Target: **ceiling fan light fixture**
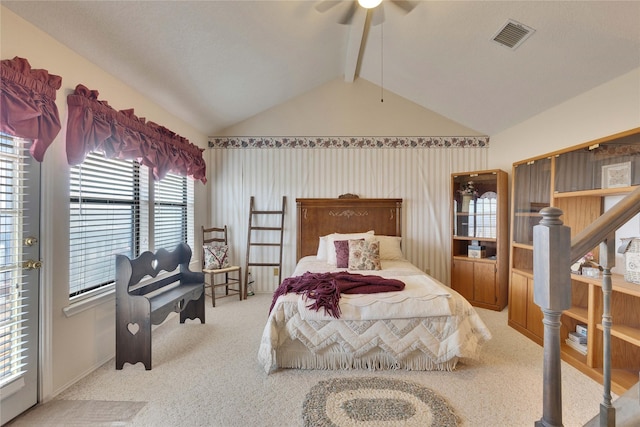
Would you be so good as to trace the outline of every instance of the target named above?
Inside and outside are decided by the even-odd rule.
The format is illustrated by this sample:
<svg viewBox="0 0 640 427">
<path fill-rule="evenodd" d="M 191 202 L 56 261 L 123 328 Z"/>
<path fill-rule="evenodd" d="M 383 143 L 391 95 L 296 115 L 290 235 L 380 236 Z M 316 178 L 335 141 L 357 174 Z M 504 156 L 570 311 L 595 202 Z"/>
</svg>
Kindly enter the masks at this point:
<svg viewBox="0 0 640 427">
<path fill-rule="evenodd" d="M 383 0 L 358 0 L 358 3 L 364 8 L 370 9 L 373 8 L 377 7 L 382 1 Z"/>
</svg>

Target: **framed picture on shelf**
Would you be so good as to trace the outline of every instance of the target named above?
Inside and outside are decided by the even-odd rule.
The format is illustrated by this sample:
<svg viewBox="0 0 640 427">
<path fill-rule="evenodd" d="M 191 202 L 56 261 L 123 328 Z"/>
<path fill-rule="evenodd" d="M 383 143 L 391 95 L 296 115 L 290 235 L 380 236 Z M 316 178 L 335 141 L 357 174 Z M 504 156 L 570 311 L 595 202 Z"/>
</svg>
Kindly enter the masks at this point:
<svg viewBox="0 0 640 427">
<path fill-rule="evenodd" d="M 631 161 L 626 162 L 602 166 L 602 188 L 604 189 L 611 188 L 626 187 L 631 185 Z"/>
</svg>

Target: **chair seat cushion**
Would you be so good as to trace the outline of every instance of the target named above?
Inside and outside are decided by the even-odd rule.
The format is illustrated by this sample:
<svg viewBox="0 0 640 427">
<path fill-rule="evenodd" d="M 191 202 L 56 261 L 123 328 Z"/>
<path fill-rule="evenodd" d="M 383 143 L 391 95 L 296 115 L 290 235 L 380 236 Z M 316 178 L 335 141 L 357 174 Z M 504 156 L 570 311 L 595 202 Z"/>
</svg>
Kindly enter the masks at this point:
<svg viewBox="0 0 640 427">
<path fill-rule="evenodd" d="M 235 271 L 239 271 L 241 267 L 237 266 L 228 266 L 228 267 L 217 269 L 202 269 L 203 273 L 217 274 L 222 273 Z"/>
</svg>

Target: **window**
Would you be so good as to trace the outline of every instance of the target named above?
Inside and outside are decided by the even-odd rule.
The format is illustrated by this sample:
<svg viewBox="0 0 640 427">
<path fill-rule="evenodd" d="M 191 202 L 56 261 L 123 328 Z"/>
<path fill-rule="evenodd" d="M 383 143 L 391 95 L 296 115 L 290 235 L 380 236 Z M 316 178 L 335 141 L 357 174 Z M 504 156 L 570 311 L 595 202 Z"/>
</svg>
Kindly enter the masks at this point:
<svg viewBox="0 0 640 427">
<path fill-rule="evenodd" d="M 164 179 L 155 182 L 154 189 L 154 248 L 164 248 L 171 249 L 181 242 L 193 242 L 193 233 L 194 181 L 185 177 L 173 174 L 167 174 Z"/>
<path fill-rule="evenodd" d="M 106 159 L 101 153 L 91 152 L 82 164 L 71 168 L 70 185 L 70 255 L 69 260 L 70 284 L 69 295 L 75 297 L 111 285 L 115 279 L 115 254 L 122 254 L 134 257 L 147 250 L 163 247 L 172 248 L 179 242 L 185 242 L 193 246 L 193 181 L 184 177 L 170 174 L 150 187 L 149 170 L 133 160 Z M 152 216 L 150 213 L 150 201 L 155 198 Z M 148 242 L 154 242 L 152 247 Z"/>
<path fill-rule="evenodd" d="M 25 214 L 23 204 L 26 190 L 25 185 L 26 176 L 25 162 L 29 154 L 25 146 L 27 141 L 0 133 L 0 388 L 25 373 L 25 352 L 28 346 L 28 339 L 25 325 L 28 321 L 28 310 L 23 309 L 27 306 L 22 269 L 23 253 L 23 219 Z"/>
</svg>

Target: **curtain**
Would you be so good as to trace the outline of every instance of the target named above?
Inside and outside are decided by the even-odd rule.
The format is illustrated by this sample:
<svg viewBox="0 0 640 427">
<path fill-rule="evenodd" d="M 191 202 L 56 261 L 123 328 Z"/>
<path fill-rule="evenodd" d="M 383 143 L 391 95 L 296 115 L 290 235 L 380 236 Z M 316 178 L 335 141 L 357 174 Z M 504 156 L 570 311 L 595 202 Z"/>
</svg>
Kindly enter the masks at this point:
<svg viewBox="0 0 640 427">
<path fill-rule="evenodd" d="M 68 110 L 67 135 L 67 158 L 70 165 L 81 164 L 90 151 L 103 151 L 107 157 L 116 157 L 122 159 L 134 159 L 153 170 L 154 179 L 160 180 L 169 172 L 189 177 L 206 183 L 206 165 L 202 154 L 204 150 L 166 128 L 150 121 L 135 116 L 133 109 L 115 111 L 106 101 L 98 100 L 98 92 L 79 84 L 67 98 Z"/>
<path fill-rule="evenodd" d="M 56 92 L 61 86 L 62 80 L 60 76 L 50 74 L 44 69 L 32 69 L 28 61 L 24 58 L 14 57 L 13 59 L 1 61 L 0 89 L 0 131 L 13 136 L 33 140 L 30 150 L 32 157 L 41 163 L 46 150 L 53 141 L 61 129 L 60 120 L 57 107 L 55 103 Z"/>
</svg>

